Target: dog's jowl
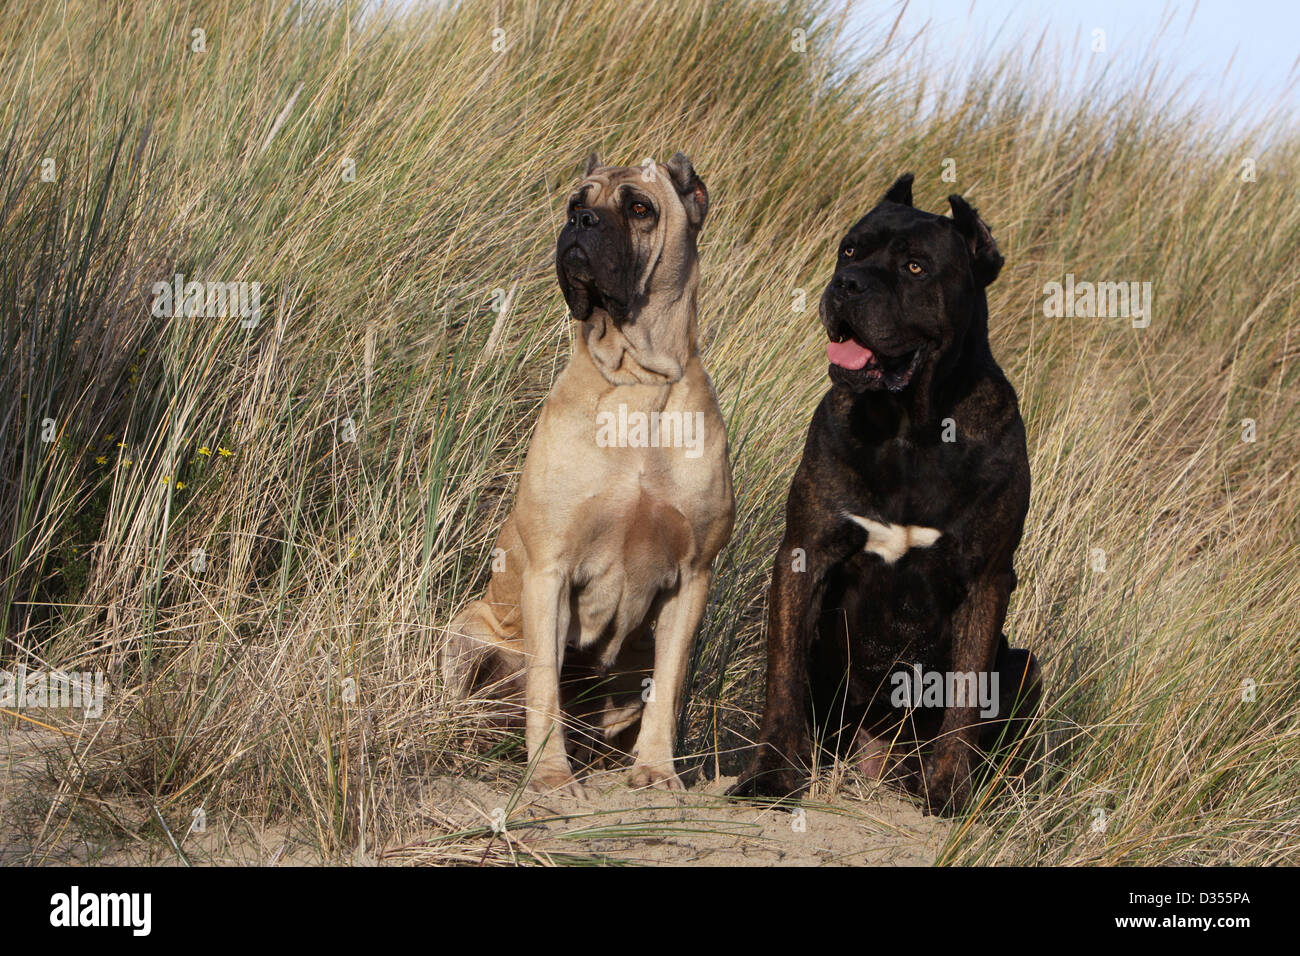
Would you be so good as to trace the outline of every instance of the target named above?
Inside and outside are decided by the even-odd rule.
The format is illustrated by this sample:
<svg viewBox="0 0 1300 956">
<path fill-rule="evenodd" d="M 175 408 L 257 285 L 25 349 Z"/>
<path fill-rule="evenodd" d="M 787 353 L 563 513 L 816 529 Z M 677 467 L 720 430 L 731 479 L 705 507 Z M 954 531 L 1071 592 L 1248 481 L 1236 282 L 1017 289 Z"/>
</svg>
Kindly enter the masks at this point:
<svg viewBox="0 0 1300 956">
<path fill-rule="evenodd" d="M 871 777 L 887 776 L 920 794 L 931 811 L 954 810 L 969 797 L 973 775 L 993 746 L 1021 732 L 1041 693 L 1037 665 L 1029 651 L 1010 649 L 1002 628 L 1016 579 L 1013 563 L 1028 506 L 1030 483 L 1025 434 L 1015 392 L 990 353 L 985 288 L 996 278 L 1003 262 L 988 227 L 960 196 L 950 196 L 951 218 L 913 209 L 911 175 L 902 177 L 840 243 L 835 272 L 820 301 L 832 386 L 814 414 L 787 503 L 785 530 L 769 591 L 766 701 L 755 758 L 732 792 L 782 797 L 803 790 L 816 745 L 852 759 Z"/>
<path fill-rule="evenodd" d="M 697 352 L 697 237 L 708 211 L 708 190 L 680 152 L 665 164 L 605 167 L 592 155 L 582 181 L 570 196 L 555 255 L 559 283 L 577 328 L 573 355 L 545 402 L 525 460 L 515 507 L 500 531 L 492 576 L 484 598 L 471 603 L 453 619 L 441 663 L 445 683 L 453 694 L 466 694 L 486 678 L 522 678 L 529 760 L 536 760 L 533 787 L 581 793 L 568 753 L 561 672 L 580 659 L 599 677 L 601 706 L 592 715 L 595 731 L 613 741 L 639 719 L 630 785 L 681 787 L 674 765 L 674 738 L 694 638 L 705 607 L 714 558 L 729 538 L 735 513 L 725 430 L 714 392 Z"/>
</svg>

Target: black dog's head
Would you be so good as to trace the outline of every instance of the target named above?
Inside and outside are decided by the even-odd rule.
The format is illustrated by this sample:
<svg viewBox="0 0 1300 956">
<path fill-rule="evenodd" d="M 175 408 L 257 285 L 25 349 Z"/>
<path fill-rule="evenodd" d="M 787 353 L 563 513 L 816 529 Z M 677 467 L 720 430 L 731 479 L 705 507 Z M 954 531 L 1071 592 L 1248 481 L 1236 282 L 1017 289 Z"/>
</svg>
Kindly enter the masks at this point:
<svg viewBox="0 0 1300 956">
<path fill-rule="evenodd" d="M 696 267 L 696 237 L 709 207 L 708 192 L 685 155 L 677 153 L 665 165 L 649 161 L 643 166 L 619 167 L 602 165 L 595 154 L 589 158 L 583 180 L 569 197 L 564 225 L 556 242 L 556 274 L 573 318 L 585 323 L 597 310 L 607 313 L 616 324 L 632 319 L 655 290 L 664 289 L 671 296 L 686 286 Z"/>
<path fill-rule="evenodd" d="M 989 231 L 974 209 L 958 195 L 949 196 L 952 219 L 912 208 L 912 174 L 899 177 L 875 208 L 850 229 L 840 244 L 835 272 L 820 301 L 821 319 L 830 339 L 827 349 L 832 380 L 856 391 L 885 389 L 901 393 L 926 365 L 941 367 L 965 345 L 968 333 L 987 335 L 985 287 L 995 279 L 1004 261 Z"/>
</svg>

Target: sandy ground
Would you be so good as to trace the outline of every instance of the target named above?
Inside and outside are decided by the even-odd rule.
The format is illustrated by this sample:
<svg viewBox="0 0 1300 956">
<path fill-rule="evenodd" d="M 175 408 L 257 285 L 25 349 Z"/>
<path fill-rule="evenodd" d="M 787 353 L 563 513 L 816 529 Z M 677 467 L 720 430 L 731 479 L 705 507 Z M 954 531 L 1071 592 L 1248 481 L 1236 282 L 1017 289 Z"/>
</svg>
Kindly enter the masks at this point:
<svg viewBox="0 0 1300 956">
<path fill-rule="evenodd" d="M 475 781 L 441 777 L 431 782 L 423 803 L 431 817 L 465 828 L 499 824 L 493 851 L 518 857 L 521 861 L 564 862 L 576 857 L 620 864 L 738 866 L 926 865 L 932 863 L 950 824 L 922 814 L 914 803 L 882 789 L 862 796 L 840 795 L 831 804 L 809 800 L 798 810 L 749 805 L 720 797 L 735 778 L 704 782 L 685 792 L 629 791 L 622 771 L 585 777 L 588 800 L 559 795 L 520 794 L 512 807 L 512 795 Z M 435 845 L 412 845 L 383 851 L 382 861 L 418 863 L 437 852 Z"/>
<path fill-rule="evenodd" d="M 849 865 L 927 865 L 933 862 L 950 824 L 921 814 L 915 802 L 883 789 L 844 784 L 829 803 L 810 798 L 798 809 L 764 807 L 725 799 L 720 795 L 734 779 L 701 781 L 685 792 L 629 791 L 624 770 L 586 776 L 587 799 L 516 792 L 505 786 L 451 776 L 433 776 L 412 793 L 413 817 L 402 838 L 378 847 L 359 846 L 344 863 L 378 865 L 607 863 L 633 865 L 788 866 Z M 63 743 L 54 733 L 37 729 L 0 729 L 0 865 L 41 863 L 107 865 L 124 864 L 185 865 L 182 860 L 227 865 L 310 865 L 322 863 L 311 841 L 291 836 L 291 827 L 240 821 L 237 827 L 222 827 L 214 820 L 203 833 L 170 831 L 181 847 L 179 855 L 159 833 L 133 841 L 96 834 L 94 810 L 79 813 L 69 825 L 67 813 L 50 812 L 51 792 L 43 752 Z M 110 796 L 87 801 L 123 819 L 145 820 L 149 809 L 115 804 Z M 35 857 L 31 848 L 38 843 L 47 849 Z"/>
<path fill-rule="evenodd" d="M 130 865 L 181 866 L 186 864 L 152 823 L 153 837 L 125 841 L 101 821 L 109 815 L 119 820 L 140 821 L 148 819 L 150 810 L 113 793 L 83 797 L 74 816 L 63 811 L 72 804 L 63 793 L 53 790 L 47 766 L 50 758 L 65 759 L 69 746 L 61 733 L 20 725 L 18 729 L 0 727 L 0 865 Z M 171 833 L 187 859 L 229 865 L 311 865 L 321 863 L 318 853 L 304 840 L 294 837 L 289 826 L 260 826 L 254 821 L 240 820 L 237 826 L 222 827 L 216 820 L 202 832 L 186 832 L 178 826 Z"/>
</svg>

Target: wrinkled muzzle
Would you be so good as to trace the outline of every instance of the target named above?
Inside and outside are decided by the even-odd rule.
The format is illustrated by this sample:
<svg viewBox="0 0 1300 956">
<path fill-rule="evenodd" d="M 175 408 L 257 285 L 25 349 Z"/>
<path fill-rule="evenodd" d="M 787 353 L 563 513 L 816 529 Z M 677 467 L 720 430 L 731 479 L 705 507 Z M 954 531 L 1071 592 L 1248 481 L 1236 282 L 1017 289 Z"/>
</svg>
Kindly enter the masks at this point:
<svg viewBox="0 0 1300 956">
<path fill-rule="evenodd" d="M 631 248 L 625 236 L 604 227 L 583 228 L 568 223 L 561 232 L 557 241 L 555 261 L 558 281 L 572 317 L 579 321 L 587 321 L 596 309 L 604 310 L 617 322 L 626 321 L 634 302 L 636 283 L 636 267 Z"/>
</svg>

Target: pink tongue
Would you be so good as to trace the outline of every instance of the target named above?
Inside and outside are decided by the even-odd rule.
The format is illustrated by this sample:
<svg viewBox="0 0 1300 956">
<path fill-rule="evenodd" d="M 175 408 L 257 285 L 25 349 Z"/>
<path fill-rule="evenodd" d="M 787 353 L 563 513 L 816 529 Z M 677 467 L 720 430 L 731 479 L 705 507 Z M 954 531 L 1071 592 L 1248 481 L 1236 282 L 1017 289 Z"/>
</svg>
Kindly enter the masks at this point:
<svg viewBox="0 0 1300 956">
<path fill-rule="evenodd" d="M 835 365 L 851 370 L 860 370 L 874 357 L 872 352 L 850 337 L 841 342 L 828 342 L 827 349 L 827 355 L 830 362 Z"/>
</svg>

